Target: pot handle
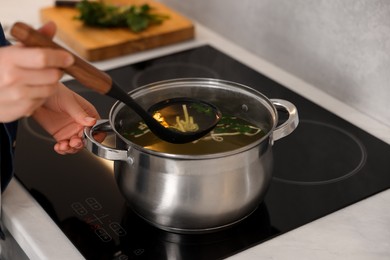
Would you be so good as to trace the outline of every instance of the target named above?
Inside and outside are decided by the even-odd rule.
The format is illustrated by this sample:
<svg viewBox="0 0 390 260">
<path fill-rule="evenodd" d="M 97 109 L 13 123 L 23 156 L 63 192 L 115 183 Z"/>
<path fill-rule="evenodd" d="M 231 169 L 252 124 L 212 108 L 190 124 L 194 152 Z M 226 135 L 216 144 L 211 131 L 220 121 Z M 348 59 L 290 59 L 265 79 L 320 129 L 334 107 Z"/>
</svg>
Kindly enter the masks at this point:
<svg viewBox="0 0 390 260">
<path fill-rule="evenodd" d="M 89 151 L 98 156 L 109 160 L 116 161 L 118 160 L 123 161 L 132 162 L 132 158 L 128 155 L 128 151 L 124 150 L 117 149 L 109 147 L 100 143 L 93 138 L 93 132 L 98 131 L 113 132 L 112 126 L 107 119 L 102 120 L 98 120 L 94 126 L 84 128 L 84 138 L 85 148 Z"/>
<path fill-rule="evenodd" d="M 275 128 L 273 132 L 273 141 L 280 139 L 288 135 L 294 131 L 298 125 L 299 121 L 298 114 L 297 110 L 294 104 L 293 104 L 288 101 L 280 99 L 271 99 L 271 101 L 277 110 L 282 110 L 286 111 L 289 115 L 287 120 L 283 123 Z"/>
</svg>

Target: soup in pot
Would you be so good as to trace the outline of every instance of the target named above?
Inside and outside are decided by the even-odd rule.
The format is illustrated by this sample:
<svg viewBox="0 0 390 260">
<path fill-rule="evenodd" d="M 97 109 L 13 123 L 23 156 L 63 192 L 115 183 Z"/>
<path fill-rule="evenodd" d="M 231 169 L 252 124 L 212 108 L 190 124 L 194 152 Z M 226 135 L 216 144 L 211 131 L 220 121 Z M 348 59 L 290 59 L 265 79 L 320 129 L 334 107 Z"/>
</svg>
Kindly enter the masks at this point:
<svg viewBox="0 0 390 260">
<path fill-rule="evenodd" d="M 173 144 L 162 140 L 157 137 L 151 132 L 143 121 L 137 123 L 132 125 L 121 132 L 122 136 L 134 143 L 153 151 L 176 154 L 195 155 L 218 153 L 230 151 L 247 145 L 261 138 L 266 134 L 265 131 L 251 123 L 243 119 L 233 116 L 224 115 L 216 127 L 208 134 L 202 138 L 190 143 L 180 144 Z"/>
</svg>

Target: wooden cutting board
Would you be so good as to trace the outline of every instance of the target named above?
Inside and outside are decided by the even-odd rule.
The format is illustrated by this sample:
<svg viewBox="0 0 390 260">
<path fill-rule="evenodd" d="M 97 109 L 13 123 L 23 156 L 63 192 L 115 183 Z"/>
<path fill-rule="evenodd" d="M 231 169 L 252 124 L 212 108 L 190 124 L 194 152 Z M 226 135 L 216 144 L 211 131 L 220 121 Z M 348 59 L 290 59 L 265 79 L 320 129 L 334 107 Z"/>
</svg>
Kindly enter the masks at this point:
<svg viewBox="0 0 390 260">
<path fill-rule="evenodd" d="M 150 0 L 115 0 L 108 3 L 132 5 L 131 4 L 141 5 L 147 3 L 153 8 L 155 12 L 170 16 L 161 25 L 154 25 L 139 33 L 134 33 L 125 28 L 97 28 L 85 26 L 82 22 L 74 18 L 79 14 L 77 8 L 65 7 L 48 7 L 41 10 L 40 13 L 42 22 L 52 21 L 56 23 L 57 27 L 57 32 L 56 36 L 60 39 L 82 57 L 90 61 L 97 61 L 137 52 L 179 42 L 190 39 L 194 37 L 194 25 L 190 20 L 174 11 L 161 3 Z"/>
</svg>

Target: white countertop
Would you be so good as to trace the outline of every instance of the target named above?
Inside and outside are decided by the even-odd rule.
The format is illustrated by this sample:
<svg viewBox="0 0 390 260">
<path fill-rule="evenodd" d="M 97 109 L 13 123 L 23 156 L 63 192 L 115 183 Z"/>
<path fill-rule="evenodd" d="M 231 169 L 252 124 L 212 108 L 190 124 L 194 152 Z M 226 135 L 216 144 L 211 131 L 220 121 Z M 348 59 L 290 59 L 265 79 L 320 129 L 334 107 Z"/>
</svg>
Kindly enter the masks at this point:
<svg viewBox="0 0 390 260">
<path fill-rule="evenodd" d="M 335 259 L 390 259 L 390 189 L 376 195 L 277 237 L 229 258 L 230 259 Z M 199 24 L 196 24 L 196 39 L 190 41 L 105 61 L 94 64 L 103 70 L 117 67 L 195 47 L 207 43 L 278 82 L 290 88 L 301 95 L 325 108 L 390 144 L 390 128 L 350 107 L 301 80 L 287 73 L 216 34 Z M 13 180 L 3 196 L 3 221 L 10 232 L 31 259 L 84 259 L 44 211 L 17 181 Z M 17 19 L 39 27 L 38 8 L 53 4 L 48 0 L 2 0 L 2 6 L 0 10 L 0 20 L 3 25 L 12 25 Z M 20 6 L 23 6 L 23 15 L 20 14 Z"/>
</svg>

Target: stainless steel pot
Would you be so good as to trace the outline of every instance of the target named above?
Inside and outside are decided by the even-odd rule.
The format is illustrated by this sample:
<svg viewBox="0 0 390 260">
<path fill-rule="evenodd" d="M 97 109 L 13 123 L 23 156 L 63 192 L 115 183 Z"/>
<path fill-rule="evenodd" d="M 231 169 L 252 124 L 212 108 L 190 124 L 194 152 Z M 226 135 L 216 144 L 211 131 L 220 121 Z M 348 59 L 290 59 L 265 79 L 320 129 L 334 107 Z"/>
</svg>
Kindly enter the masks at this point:
<svg viewBox="0 0 390 260">
<path fill-rule="evenodd" d="M 162 81 L 147 85 L 128 93 L 146 108 L 162 100 L 182 96 L 188 96 L 205 100 L 216 105 L 224 113 L 240 117 L 266 130 L 266 135 L 250 144 L 231 151 L 220 153 L 206 153 L 199 155 L 174 154 L 152 151 L 129 141 L 122 134 L 122 128 L 140 121 L 138 117 L 118 101 L 112 108 L 108 120 L 101 120 L 94 127 L 85 129 L 86 145 L 87 149 L 100 157 L 115 161 L 115 176 L 119 188 L 133 210 L 150 223 L 164 230 L 182 233 L 196 233 L 209 232 L 227 227 L 242 220 L 254 211 L 262 200 L 270 183 L 273 163 L 272 148 L 273 142 L 291 133 L 298 126 L 298 116 L 295 106 L 288 101 L 277 99 L 269 99 L 261 93 L 243 85 L 227 81 L 213 79 L 193 78 Z M 115 132 L 116 136 L 116 147 L 112 148 L 101 144 L 93 139 L 93 132 L 102 130 Z M 278 110 L 285 110 L 290 115 L 283 124 L 278 125 Z"/>
</svg>

